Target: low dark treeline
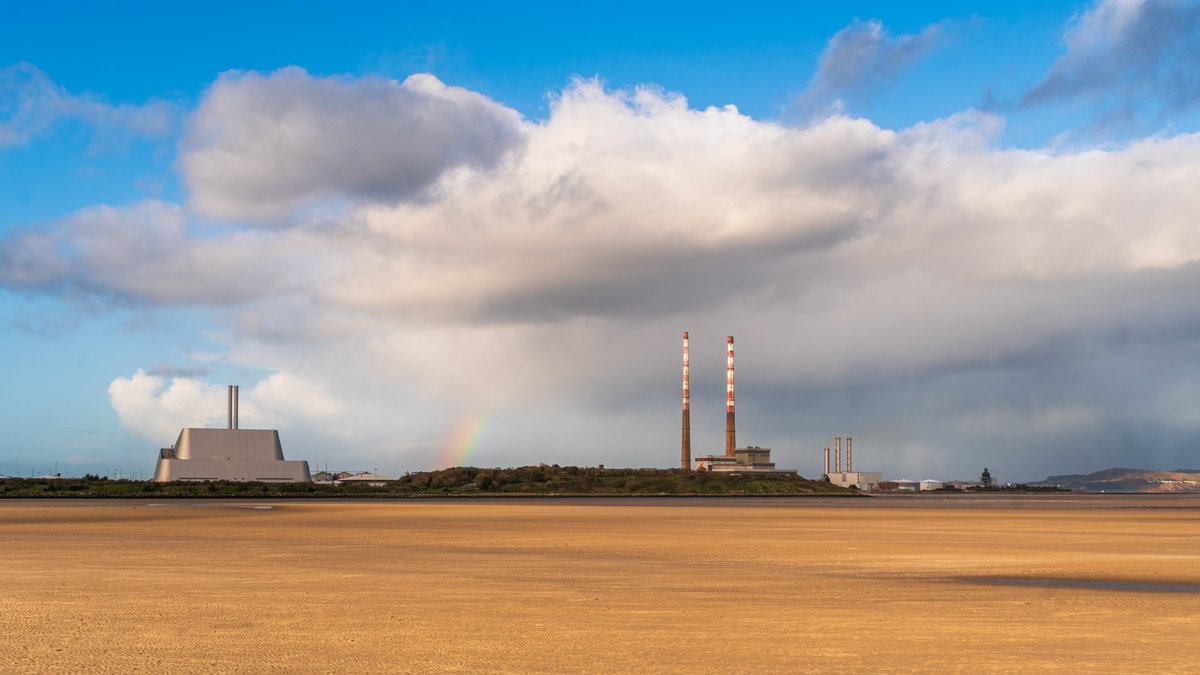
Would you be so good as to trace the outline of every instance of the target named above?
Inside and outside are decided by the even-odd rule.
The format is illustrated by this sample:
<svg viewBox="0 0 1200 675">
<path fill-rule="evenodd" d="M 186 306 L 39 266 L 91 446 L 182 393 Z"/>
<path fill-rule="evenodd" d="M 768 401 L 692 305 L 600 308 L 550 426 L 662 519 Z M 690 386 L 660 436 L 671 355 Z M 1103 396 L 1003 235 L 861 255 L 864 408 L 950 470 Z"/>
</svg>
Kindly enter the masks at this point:
<svg viewBox="0 0 1200 675">
<path fill-rule="evenodd" d="M 716 473 L 653 469 L 611 469 L 550 465 L 506 468 L 457 467 L 435 471 L 411 473 L 381 486 L 213 482 L 195 483 L 161 483 L 106 479 L 90 476 L 79 479 L 6 479 L 0 486 L 0 497 L 144 497 L 148 498 L 263 497 L 371 497 L 564 495 L 569 496 L 653 496 L 668 495 L 691 496 L 718 495 L 845 495 L 853 492 L 818 481 L 812 481 L 796 475 L 732 475 Z"/>
<path fill-rule="evenodd" d="M 540 465 L 510 468 L 495 468 L 457 467 L 437 471 L 408 474 L 397 481 L 395 485 L 405 492 L 427 493 L 570 494 L 633 495 L 672 494 L 845 494 L 846 491 L 821 482 L 811 481 L 796 475 L 731 475 L 717 473 L 654 469 L 611 469 L 550 465 Z"/>
</svg>

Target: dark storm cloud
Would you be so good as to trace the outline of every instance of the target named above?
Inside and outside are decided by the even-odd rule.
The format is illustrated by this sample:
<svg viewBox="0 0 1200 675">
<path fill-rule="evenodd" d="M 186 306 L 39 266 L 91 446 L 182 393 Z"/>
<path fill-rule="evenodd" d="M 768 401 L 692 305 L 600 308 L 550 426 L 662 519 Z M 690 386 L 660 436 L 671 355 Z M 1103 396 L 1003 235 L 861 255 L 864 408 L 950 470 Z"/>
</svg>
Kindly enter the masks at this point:
<svg viewBox="0 0 1200 675">
<path fill-rule="evenodd" d="M 1006 481 L 1034 481 L 1055 473 L 1088 472 L 1112 466 L 1172 468 L 1194 464 L 1200 453 L 1196 439 L 1200 415 L 1192 411 L 1200 391 L 1200 366 L 1194 365 L 1200 327 L 1194 316 L 1173 326 L 1160 327 L 1153 338 L 1132 340 L 1116 331 L 1084 338 L 1076 335 L 1047 340 L 1007 359 L 906 373 L 875 372 L 835 381 L 763 382 L 747 371 L 739 398 L 739 429 L 744 440 L 786 449 L 786 456 L 810 474 L 820 466 L 821 450 L 834 435 L 855 437 L 855 467 L 916 479 L 974 478 L 985 465 Z"/>
</svg>

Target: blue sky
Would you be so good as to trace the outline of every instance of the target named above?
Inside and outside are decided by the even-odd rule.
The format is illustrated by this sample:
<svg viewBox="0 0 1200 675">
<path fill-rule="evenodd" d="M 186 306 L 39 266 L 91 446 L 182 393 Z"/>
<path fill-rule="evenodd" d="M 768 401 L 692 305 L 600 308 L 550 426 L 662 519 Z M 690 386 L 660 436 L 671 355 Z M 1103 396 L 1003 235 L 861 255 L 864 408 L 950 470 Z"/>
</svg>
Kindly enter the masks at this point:
<svg viewBox="0 0 1200 675">
<path fill-rule="evenodd" d="M 966 477 L 986 463 L 1009 480 L 1123 464 L 1169 469 L 1198 463 L 1193 371 L 1200 313 L 1191 297 L 1197 243 L 1187 182 L 1196 171 L 1198 6 L 1192 2 L 1113 0 L 1096 3 L 948 3 L 608 4 L 586 9 L 544 5 L 207 4 L 162 6 L 10 3 L 0 9 L 0 330 L 7 382 L 0 390 L 0 472 L 146 470 L 176 429 L 220 417 L 220 386 L 238 381 L 249 394 L 246 420 L 280 426 L 289 455 L 348 468 L 434 469 L 463 420 L 490 420 L 475 452 L 481 465 L 539 462 L 670 466 L 677 332 L 710 328 L 717 353 L 727 332 L 746 345 L 742 436 L 811 473 L 825 436 L 855 434 L 861 456 L 892 475 Z M 627 359 L 634 370 L 622 379 L 612 362 Z"/>
</svg>

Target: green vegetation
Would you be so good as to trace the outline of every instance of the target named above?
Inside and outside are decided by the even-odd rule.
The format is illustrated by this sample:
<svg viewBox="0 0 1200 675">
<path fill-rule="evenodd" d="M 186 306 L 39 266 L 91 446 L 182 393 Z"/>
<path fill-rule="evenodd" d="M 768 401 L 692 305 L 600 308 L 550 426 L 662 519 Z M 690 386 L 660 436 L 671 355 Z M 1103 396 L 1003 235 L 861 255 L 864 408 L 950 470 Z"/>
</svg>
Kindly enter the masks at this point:
<svg viewBox="0 0 1200 675">
<path fill-rule="evenodd" d="M 282 484 L 209 482 L 201 483 L 160 483 L 124 480 L 113 480 L 91 476 L 82 478 L 34 479 L 8 478 L 0 483 L 0 498 L 165 498 L 246 497 L 323 496 L 317 493 L 320 487 L 307 484 Z"/>
<path fill-rule="evenodd" d="M 541 465 L 499 469 L 458 467 L 438 471 L 411 473 L 383 486 L 242 483 L 218 482 L 190 483 L 160 483 L 101 479 L 91 475 L 81 479 L 6 479 L 0 487 L 0 497 L 202 498 L 373 497 L 524 496 L 845 496 L 856 492 L 794 475 L 731 475 L 716 473 L 650 469 L 607 469 Z"/>
<path fill-rule="evenodd" d="M 539 495 L 652 496 L 657 495 L 805 495 L 819 494 L 846 495 L 849 491 L 821 482 L 808 480 L 796 475 L 732 475 L 704 472 L 684 472 L 680 470 L 638 469 L 606 469 L 540 465 L 503 469 L 482 469 L 471 467 L 459 467 L 439 471 L 408 474 L 393 484 L 399 494 L 424 495 L 450 494 Z"/>
</svg>

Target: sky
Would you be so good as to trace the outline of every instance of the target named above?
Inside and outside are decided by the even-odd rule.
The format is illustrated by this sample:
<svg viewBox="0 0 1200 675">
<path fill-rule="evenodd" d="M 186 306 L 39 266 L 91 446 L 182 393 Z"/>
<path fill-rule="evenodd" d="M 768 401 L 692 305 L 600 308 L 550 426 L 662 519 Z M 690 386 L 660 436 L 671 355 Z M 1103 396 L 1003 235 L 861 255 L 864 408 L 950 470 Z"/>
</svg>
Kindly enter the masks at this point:
<svg viewBox="0 0 1200 675">
<path fill-rule="evenodd" d="M 0 12 L 0 474 L 152 474 L 158 448 L 170 446 L 183 426 L 224 426 L 226 384 L 240 384 L 242 427 L 279 429 L 287 456 L 324 468 L 398 473 L 447 467 L 538 464 L 674 467 L 678 464 L 681 332 L 690 331 L 693 453 L 723 452 L 725 336 L 737 340 L 738 444 L 772 447 L 777 465 L 818 475 L 830 436 L 854 436 L 856 467 L 896 478 L 974 479 L 986 467 L 1002 482 L 1125 466 L 1164 470 L 1200 468 L 1200 2 L 1108 0 L 1095 2 L 612 3 L 574 8 L 558 3 L 195 3 L 5 3 Z"/>
</svg>

